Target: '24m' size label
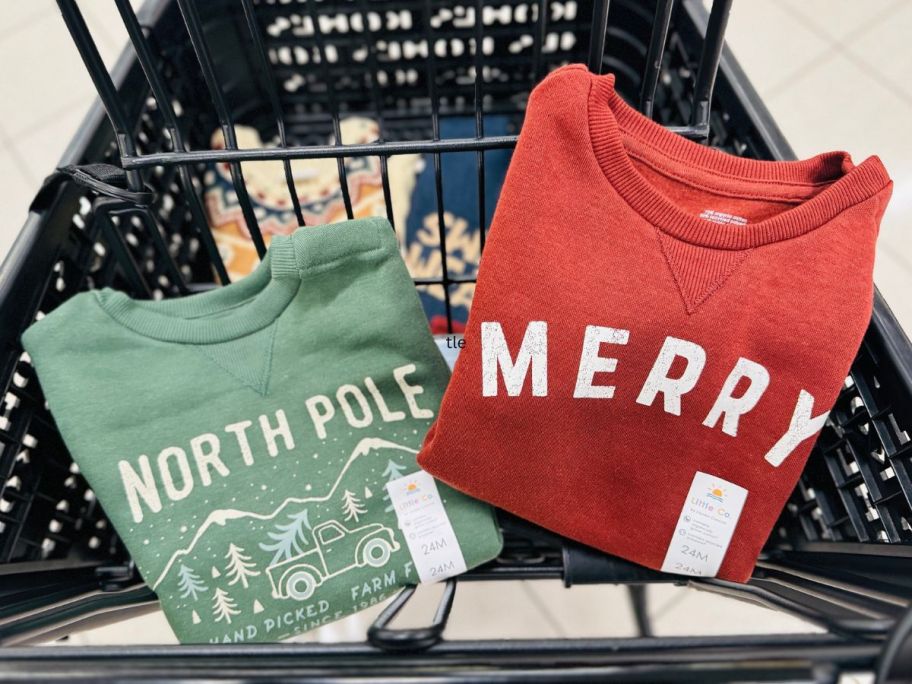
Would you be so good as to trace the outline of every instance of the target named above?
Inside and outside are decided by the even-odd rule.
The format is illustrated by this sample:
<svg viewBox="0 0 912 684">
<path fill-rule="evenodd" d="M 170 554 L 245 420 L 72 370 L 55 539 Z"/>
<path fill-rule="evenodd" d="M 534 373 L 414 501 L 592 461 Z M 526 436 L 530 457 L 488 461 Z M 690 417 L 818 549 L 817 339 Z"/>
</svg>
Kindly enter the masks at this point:
<svg viewBox="0 0 912 684">
<path fill-rule="evenodd" d="M 728 548 L 748 494 L 746 489 L 720 478 L 698 471 L 694 477 L 661 568 L 663 572 L 703 577 L 714 577 L 718 572 Z"/>
<path fill-rule="evenodd" d="M 398 525 L 405 539 L 421 582 L 427 583 L 440 581 L 467 571 L 465 560 L 434 480 L 429 474 L 422 470 L 389 482 L 386 486 L 398 520 Z"/>
</svg>

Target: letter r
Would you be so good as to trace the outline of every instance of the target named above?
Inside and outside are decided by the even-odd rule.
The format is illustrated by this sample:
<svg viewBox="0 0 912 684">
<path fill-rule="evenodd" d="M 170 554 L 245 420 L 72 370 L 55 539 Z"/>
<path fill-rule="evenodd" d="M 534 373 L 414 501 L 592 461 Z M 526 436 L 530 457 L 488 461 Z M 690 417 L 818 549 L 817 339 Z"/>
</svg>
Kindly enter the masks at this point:
<svg viewBox="0 0 912 684">
<path fill-rule="evenodd" d="M 653 366 L 636 400 L 640 405 L 651 406 L 660 391 L 663 395 L 664 412 L 677 416 L 681 415 L 681 396 L 694 388 L 704 368 L 706 361 L 706 351 L 699 345 L 690 341 L 669 336 L 665 341 Z M 668 374 L 677 356 L 686 359 L 687 365 L 679 378 L 670 378 Z"/>
<path fill-rule="evenodd" d="M 722 431 L 733 437 L 737 436 L 738 425 L 740 416 L 746 414 L 754 408 L 767 388 L 770 382 L 769 372 L 761 365 L 741 356 L 724 383 L 719 395 L 703 422 L 704 426 L 711 428 L 715 427 L 722 416 Z M 750 383 L 744 392 L 739 398 L 732 395 L 742 378 L 748 379 Z"/>
</svg>

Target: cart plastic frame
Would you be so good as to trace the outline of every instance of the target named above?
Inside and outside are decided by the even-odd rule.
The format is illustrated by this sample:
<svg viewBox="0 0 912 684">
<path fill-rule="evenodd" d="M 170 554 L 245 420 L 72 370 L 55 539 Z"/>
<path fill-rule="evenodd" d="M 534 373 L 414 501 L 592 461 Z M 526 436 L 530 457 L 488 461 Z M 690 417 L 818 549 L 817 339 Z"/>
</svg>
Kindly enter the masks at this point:
<svg viewBox="0 0 912 684">
<path fill-rule="evenodd" d="M 393 220 L 387 160 L 397 154 L 426 154 L 434 165 L 442 269 L 440 277 L 416 279 L 416 286 L 443 288 L 448 326 L 452 329 L 450 289 L 475 279 L 451 276 L 447 269 L 441 155 L 466 152 L 475 154 L 482 249 L 485 235 L 485 152 L 513 147 L 517 135 L 485 135 L 485 114 L 505 110 L 521 118 L 522 94 L 502 92 L 486 80 L 490 58 L 476 48 L 463 59 L 476 78 L 456 93 L 440 74 L 453 68 L 452 60 L 428 48 L 420 80 L 427 98 L 411 97 L 408 112 L 391 110 L 389 90 L 374 77 L 382 67 L 371 20 L 364 20 L 357 38 L 366 46 L 361 109 L 377 119 L 381 136 L 375 143 L 341 145 L 339 117 L 352 110 L 351 97 L 334 84 L 330 54 L 335 37 L 322 32 L 319 14 L 340 8 L 364 16 L 375 8 L 363 0 L 300 1 L 296 7 L 312 21 L 313 64 L 326 84 L 315 110 L 294 106 L 294 116 L 273 72 L 280 68 L 261 17 L 289 4 L 260 0 L 217 0 L 220 7 L 234 2 L 233 30 L 245 32 L 244 72 L 259 77 L 257 120 L 275 126 L 272 147 L 239 149 L 233 127 L 245 118 L 224 78 L 225 46 L 214 45 L 198 1 L 152 0 L 136 15 L 128 0 L 114 0 L 132 44 L 109 74 L 74 0 L 57 2 L 100 96 L 64 157 L 63 164 L 114 163 L 125 171 L 124 191 L 179 198 L 183 214 L 90 192 L 76 182 L 62 182 L 49 205 L 31 214 L 0 271 L 0 376 L 8 396 L 0 427 L 0 516 L 0 678 L 236 678 L 318 677 L 327 681 L 367 675 L 455 681 L 601 681 L 630 680 L 720 681 L 802 678 L 829 682 L 848 670 L 888 671 L 899 648 L 883 650 L 884 643 L 903 645 L 912 587 L 912 448 L 912 347 L 879 293 L 864 344 L 799 485 L 749 584 L 694 579 L 686 584 L 785 611 L 825 628 L 825 634 L 662 638 L 651 636 L 642 588 L 655 582 L 686 582 L 598 554 L 504 514 L 505 550 L 499 560 L 449 583 L 433 616 L 423 628 L 401 630 L 392 625 L 413 591 L 406 588 L 369 629 L 369 643 L 36 649 L 24 646 L 157 608 L 154 596 L 139 580 L 121 545 L 60 441 L 18 337 L 33 320 L 78 290 L 109 283 L 139 296 L 178 296 L 230 280 L 207 223 L 198 188 L 199 171 L 212 162 L 226 163 L 254 244 L 261 256 L 266 248 L 243 177 L 242 161 L 281 160 L 297 221 L 304 223 L 289 163 L 294 159 L 335 158 L 346 213 L 353 216 L 344 158 L 379 157 L 388 217 Z M 792 151 L 722 40 L 732 0 L 716 0 L 709 14 L 694 0 L 656 0 L 648 5 L 647 32 L 622 36 L 609 19 L 647 12 L 631 0 L 577 0 L 575 18 L 562 28 L 588 40 L 566 55 L 548 46 L 554 0 L 509 0 L 510 8 L 525 7 L 526 24 L 504 28 L 531 35 L 531 48 L 517 57 L 497 57 L 526 75 L 526 89 L 562 61 L 582 58 L 592 71 L 615 70 L 641 108 L 682 135 L 761 159 L 792 159 Z M 460 582 L 558 578 L 566 584 L 613 583 L 628 584 L 642 637 L 628 639 L 445 641 L 442 637 Z M 174 93 L 175 66 L 198 70 L 210 122 L 224 133 L 223 150 L 190 140 L 186 109 L 175 106 L 187 93 Z M 440 119 L 455 114 L 474 116 L 475 137 L 441 139 Z M 493 27 L 477 21 L 453 34 L 467 44 L 481 45 Z M 403 0 L 402 6 L 427 19 L 448 2 Z M 183 51 L 162 44 L 164 23 L 185 29 Z M 414 26 L 414 39 L 430 47 L 439 37 L 429 20 Z M 332 144 L 315 144 L 308 126 L 335 134 Z M 614 53 L 626 40 L 639 63 L 634 67 Z M 490 3 L 467 0 L 460 7 L 481 17 Z"/>
</svg>

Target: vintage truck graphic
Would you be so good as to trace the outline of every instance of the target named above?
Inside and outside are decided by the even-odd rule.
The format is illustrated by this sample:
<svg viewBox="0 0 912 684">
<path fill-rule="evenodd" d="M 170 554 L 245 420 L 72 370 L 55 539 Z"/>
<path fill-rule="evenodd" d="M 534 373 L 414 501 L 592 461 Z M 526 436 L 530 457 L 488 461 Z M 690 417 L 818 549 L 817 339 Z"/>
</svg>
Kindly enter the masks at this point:
<svg viewBox="0 0 912 684">
<path fill-rule="evenodd" d="M 267 567 L 266 571 L 272 585 L 272 597 L 305 600 L 311 597 L 317 587 L 327 580 L 357 567 L 368 566 L 378 568 L 386 564 L 393 553 L 401 547 L 394 537 L 393 530 L 379 523 L 371 523 L 351 530 L 333 519 L 313 527 L 311 532 L 314 544 L 310 550 L 286 560 Z"/>
</svg>

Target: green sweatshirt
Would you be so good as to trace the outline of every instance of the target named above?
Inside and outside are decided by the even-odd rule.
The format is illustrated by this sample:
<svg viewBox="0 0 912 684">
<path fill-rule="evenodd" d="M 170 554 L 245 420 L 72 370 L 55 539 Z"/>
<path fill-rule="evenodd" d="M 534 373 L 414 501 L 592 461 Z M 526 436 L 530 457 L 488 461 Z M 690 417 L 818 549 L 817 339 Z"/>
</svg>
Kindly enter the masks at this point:
<svg viewBox="0 0 912 684">
<path fill-rule="evenodd" d="M 170 623 L 182 642 L 275 641 L 320 626 L 386 599 L 403 585 L 443 578 L 496 557 L 502 542 L 491 509 L 420 473 L 414 458 L 435 415 L 450 373 L 434 343 L 390 226 L 385 220 L 367 219 L 300 229 L 291 237 L 275 236 L 263 264 L 245 280 L 202 294 L 164 301 L 137 301 L 111 289 L 79 293 L 22 335 L 63 438 L 150 587 L 156 591 Z"/>
</svg>

